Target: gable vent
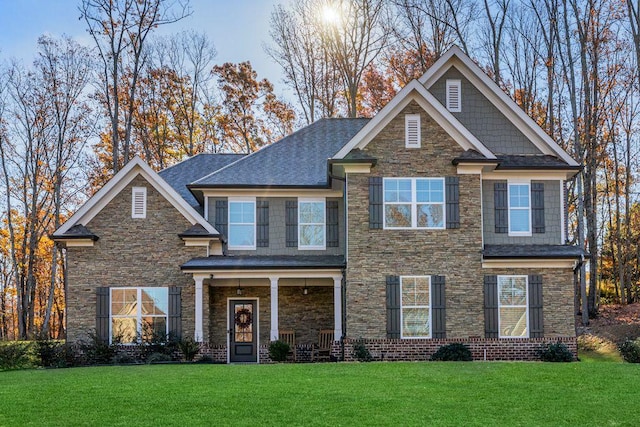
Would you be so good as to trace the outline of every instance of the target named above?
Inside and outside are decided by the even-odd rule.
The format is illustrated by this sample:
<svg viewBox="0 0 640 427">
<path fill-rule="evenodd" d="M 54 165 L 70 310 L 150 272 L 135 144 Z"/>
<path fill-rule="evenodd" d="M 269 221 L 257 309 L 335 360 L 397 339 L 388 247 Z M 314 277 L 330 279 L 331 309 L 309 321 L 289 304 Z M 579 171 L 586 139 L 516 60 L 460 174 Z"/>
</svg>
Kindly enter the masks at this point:
<svg viewBox="0 0 640 427">
<path fill-rule="evenodd" d="M 146 196 L 146 187 L 132 187 L 132 218 L 146 218 L 146 203 L 147 205 Z"/>
<path fill-rule="evenodd" d="M 461 80 L 446 80 L 446 108 L 451 112 L 461 112 Z"/>
<path fill-rule="evenodd" d="M 406 148 L 420 148 L 421 144 L 420 127 L 420 114 L 409 114 L 405 116 L 405 144 Z"/>
</svg>

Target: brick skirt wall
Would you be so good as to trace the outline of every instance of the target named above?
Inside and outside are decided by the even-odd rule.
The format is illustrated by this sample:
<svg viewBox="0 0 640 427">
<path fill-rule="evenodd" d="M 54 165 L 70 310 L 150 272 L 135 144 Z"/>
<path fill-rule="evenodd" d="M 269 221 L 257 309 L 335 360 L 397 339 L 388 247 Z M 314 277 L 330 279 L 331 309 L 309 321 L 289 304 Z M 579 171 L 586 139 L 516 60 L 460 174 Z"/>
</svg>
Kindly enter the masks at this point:
<svg viewBox="0 0 640 427">
<path fill-rule="evenodd" d="M 561 342 L 577 357 L 577 337 L 556 337 L 552 338 L 538 338 L 490 339 L 479 338 L 465 339 L 419 339 L 415 340 L 401 339 L 344 339 L 344 361 L 357 361 L 353 355 L 355 343 L 363 343 L 371 354 L 374 361 L 427 361 L 441 346 L 453 343 L 462 343 L 468 346 L 472 353 L 473 360 L 480 361 L 534 361 L 539 360 L 538 352 L 543 345 Z M 200 353 L 210 355 L 215 363 L 227 363 L 227 352 L 226 345 L 210 346 L 204 343 Z M 297 362 L 313 362 L 311 346 L 299 345 L 297 349 Z M 335 341 L 332 347 L 331 354 L 333 360 L 343 360 L 343 352 L 340 342 Z M 259 351 L 259 363 L 272 363 L 268 353 L 268 345 L 261 345 Z"/>
<path fill-rule="evenodd" d="M 473 360 L 487 361 L 506 360 L 528 361 L 539 360 L 537 353 L 542 345 L 559 342 L 565 344 L 572 353 L 577 357 L 577 342 L 576 337 L 556 337 L 552 338 L 542 338 L 486 339 L 482 338 L 462 339 L 408 340 L 404 339 L 376 339 L 372 340 L 360 339 L 356 340 L 350 339 L 344 339 L 344 355 L 345 361 L 355 361 L 353 354 L 354 343 L 363 343 L 376 361 L 426 361 L 443 345 L 454 343 L 462 343 L 468 346 L 472 352 Z M 342 356 L 340 347 L 337 342 L 332 351 L 333 356 Z"/>
</svg>

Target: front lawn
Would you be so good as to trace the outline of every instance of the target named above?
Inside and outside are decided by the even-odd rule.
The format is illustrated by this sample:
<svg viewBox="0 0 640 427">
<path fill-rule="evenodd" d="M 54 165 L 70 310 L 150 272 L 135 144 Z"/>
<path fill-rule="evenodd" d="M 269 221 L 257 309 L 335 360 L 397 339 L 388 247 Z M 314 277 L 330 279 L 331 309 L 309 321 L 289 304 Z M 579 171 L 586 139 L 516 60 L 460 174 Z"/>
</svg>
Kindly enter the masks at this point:
<svg viewBox="0 0 640 427">
<path fill-rule="evenodd" d="M 555 425 L 638 425 L 637 388 L 640 381 L 640 365 L 601 363 L 549 363 L 418 362 L 412 363 L 364 363 L 241 365 L 174 365 L 122 366 L 0 372 L 0 426 L 45 425 L 107 425 L 111 426 L 162 425 L 190 426 L 199 425 L 415 425 Z"/>
</svg>

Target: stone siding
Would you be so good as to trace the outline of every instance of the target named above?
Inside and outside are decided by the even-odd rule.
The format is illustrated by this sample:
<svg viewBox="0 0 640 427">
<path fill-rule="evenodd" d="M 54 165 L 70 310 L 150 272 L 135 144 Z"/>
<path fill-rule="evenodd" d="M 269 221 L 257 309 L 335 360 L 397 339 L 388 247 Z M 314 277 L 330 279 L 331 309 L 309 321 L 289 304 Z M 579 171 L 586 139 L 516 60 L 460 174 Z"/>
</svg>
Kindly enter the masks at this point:
<svg viewBox="0 0 640 427">
<path fill-rule="evenodd" d="M 540 181 L 536 180 L 531 182 L 544 182 L 545 233 L 534 233 L 530 236 L 509 236 L 508 233 L 495 233 L 494 189 L 494 183 L 506 181 L 487 180 L 483 180 L 482 186 L 483 200 L 484 242 L 486 244 L 563 244 L 564 242 L 561 229 L 562 225 L 560 190 L 561 181 Z"/>
<path fill-rule="evenodd" d="M 204 256 L 206 249 L 199 247 L 186 247 L 178 235 L 192 225 L 167 200 L 139 175 L 117 195 L 86 226 L 100 238 L 93 247 L 72 247 L 67 249 L 68 277 L 67 306 L 67 339 L 73 341 L 86 338 L 88 333 L 96 329 L 96 287 L 163 287 L 178 286 L 182 288 L 182 336 L 194 336 L 194 282 L 190 275 L 184 275 L 179 266 L 193 257 Z M 131 195 L 133 186 L 147 187 L 147 217 L 143 219 L 131 219 Z M 204 315 L 208 317 L 208 306 L 204 306 Z M 204 334 L 208 333 L 206 322 Z"/>
<path fill-rule="evenodd" d="M 440 79 L 433 84 L 429 91 L 446 107 L 446 79 L 461 79 L 461 89 L 462 111 L 451 113 L 490 150 L 497 154 L 541 154 L 540 150 L 532 144 L 524 134 L 470 82 L 455 67 L 451 67 Z"/>
</svg>

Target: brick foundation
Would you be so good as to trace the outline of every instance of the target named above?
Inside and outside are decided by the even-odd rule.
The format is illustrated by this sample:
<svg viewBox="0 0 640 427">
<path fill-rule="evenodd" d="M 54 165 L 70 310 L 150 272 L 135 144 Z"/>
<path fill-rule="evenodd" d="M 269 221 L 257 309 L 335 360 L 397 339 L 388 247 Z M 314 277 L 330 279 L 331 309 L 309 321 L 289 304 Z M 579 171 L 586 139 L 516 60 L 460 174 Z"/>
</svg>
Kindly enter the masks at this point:
<svg viewBox="0 0 640 427">
<path fill-rule="evenodd" d="M 344 339 L 344 351 L 345 361 L 355 361 L 353 354 L 353 347 L 355 343 L 363 343 L 370 352 L 374 361 L 426 361 L 443 345 L 454 343 L 462 343 L 468 346 L 472 352 L 473 360 L 488 361 L 505 360 L 532 361 L 539 360 L 537 353 L 542 345 L 559 342 L 565 344 L 572 353 L 577 357 L 577 338 L 568 336 L 555 338 L 507 339 L 485 339 L 481 338 L 465 339 L 417 340 L 358 339 L 360 340 Z M 335 343 L 332 349 L 332 354 L 340 359 L 341 353 L 339 343 Z"/>
</svg>

